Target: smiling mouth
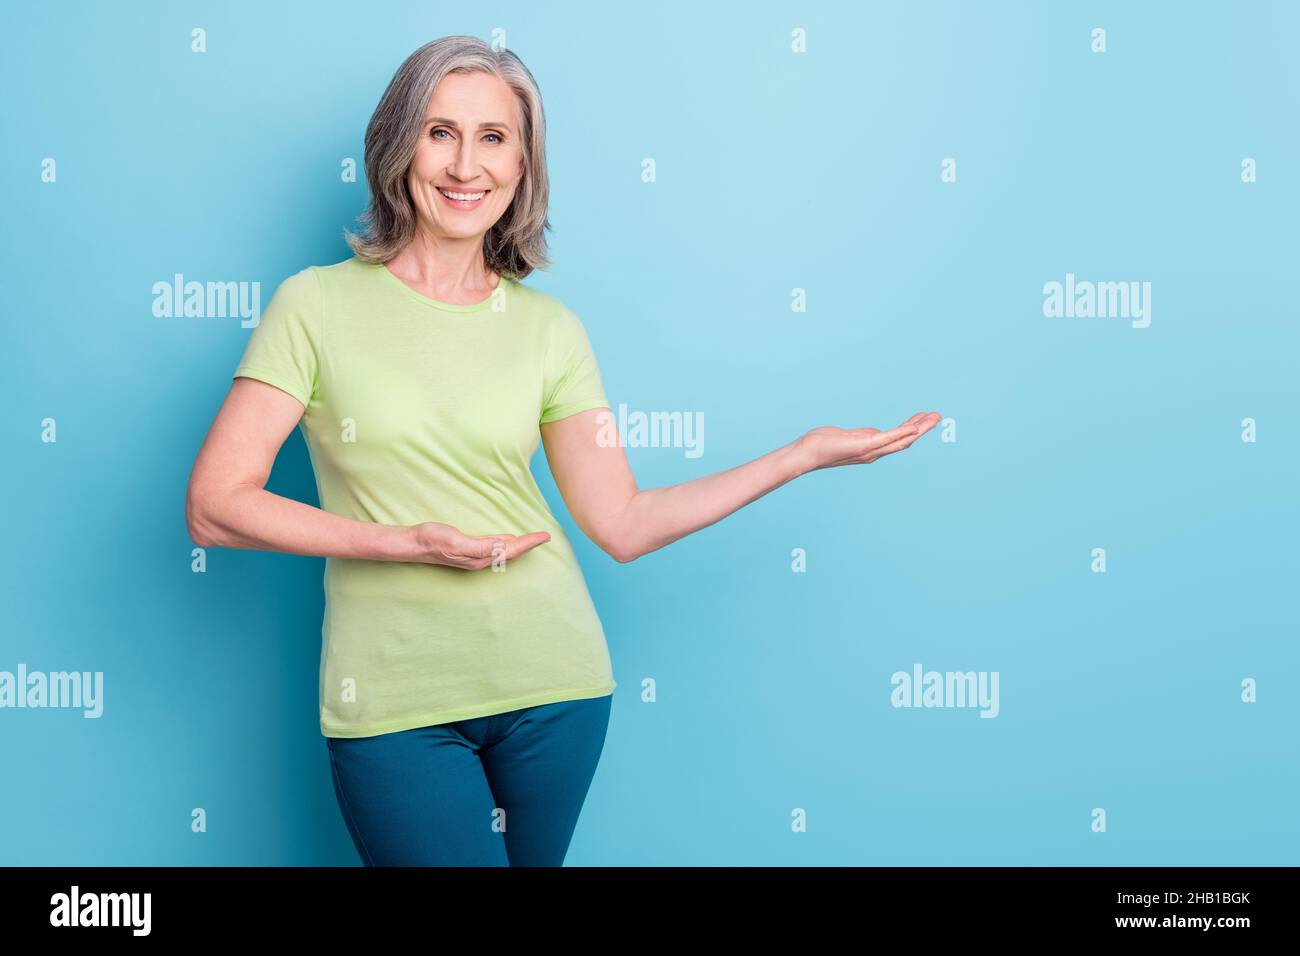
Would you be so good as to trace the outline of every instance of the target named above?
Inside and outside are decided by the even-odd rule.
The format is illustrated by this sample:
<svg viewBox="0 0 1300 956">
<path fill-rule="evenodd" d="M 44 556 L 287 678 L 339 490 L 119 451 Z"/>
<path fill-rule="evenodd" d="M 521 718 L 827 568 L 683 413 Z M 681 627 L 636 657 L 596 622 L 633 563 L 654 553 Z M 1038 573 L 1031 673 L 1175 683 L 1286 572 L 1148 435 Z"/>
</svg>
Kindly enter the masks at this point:
<svg viewBox="0 0 1300 956">
<path fill-rule="evenodd" d="M 436 187 L 438 191 L 450 205 L 456 208 L 470 209 L 474 207 L 484 199 L 490 190 L 464 191 L 454 191 Z"/>
</svg>

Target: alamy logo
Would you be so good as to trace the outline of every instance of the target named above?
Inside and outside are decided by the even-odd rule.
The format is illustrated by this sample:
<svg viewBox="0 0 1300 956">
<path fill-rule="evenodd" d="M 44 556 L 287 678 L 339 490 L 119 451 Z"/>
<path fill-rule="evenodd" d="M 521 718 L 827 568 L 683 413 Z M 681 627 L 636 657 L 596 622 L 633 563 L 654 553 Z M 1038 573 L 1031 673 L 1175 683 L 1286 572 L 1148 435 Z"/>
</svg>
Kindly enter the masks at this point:
<svg viewBox="0 0 1300 956">
<path fill-rule="evenodd" d="M 1066 273 L 1065 282 L 1049 281 L 1043 287 L 1043 314 L 1048 317 L 1113 318 L 1131 318 L 1133 328 L 1147 328 L 1151 321 L 1151 281 L 1145 281 L 1076 281 L 1074 273 Z"/>
<path fill-rule="evenodd" d="M 606 410 L 596 417 L 599 428 L 596 441 L 600 447 L 663 447 L 686 448 L 686 458 L 699 458 L 703 453 L 703 436 L 704 424 L 702 412 L 669 412 L 653 411 L 648 414 L 640 411 L 628 412 L 626 404 L 619 403 L 617 422 L 612 412 Z"/>
<path fill-rule="evenodd" d="M 186 281 L 181 273 L 175 273 L 171 283 L 163 281 L 155 282 L 152 288 L 154 299 L 152 310 L 155 317 L 240 317 L 242 328 L 255 328 L 260 321 L 260 282 L 210 281 L 206 283 L 193 280 Z"/>
<path fill-rule="evenodd" d="M 51 898 L 50 925 L 57 927 L 131 927 L 135 936 L 148 936 L 151 930 L 151 893 L 93 893 L 82 895 L 77 885 L 73 885 L 68 893 L 56 893 Z"/>
<path fill-rule="evenodd" d="M 891 703 L 896 708 L 924 707 L 931 708 L 979 707 L 981 718 L 995 718 L 999 712 L 999 672 L 942 672 L 932 671 L 924 672 L 919 662 L 914 664 L 912 672 L 897 671 L 891 677 Z"/>
<path fill-rule="evenodd" d="M 82 708 L 84 718 L 99 718 L 103 710 L 103 672 L 28 672 L 25 663 L 19 663 L 17 673 L 0 670 L 0 708 Z"/>
</svg>

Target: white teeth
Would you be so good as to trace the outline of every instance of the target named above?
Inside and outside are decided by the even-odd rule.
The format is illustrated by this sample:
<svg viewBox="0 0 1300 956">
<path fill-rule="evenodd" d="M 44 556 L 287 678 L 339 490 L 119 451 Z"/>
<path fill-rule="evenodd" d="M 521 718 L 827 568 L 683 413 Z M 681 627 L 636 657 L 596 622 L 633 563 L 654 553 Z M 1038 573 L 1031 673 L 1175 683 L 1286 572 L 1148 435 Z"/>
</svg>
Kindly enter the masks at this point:
<svg viewBox="0 0 1300 956">
<path fill-rule="evenodd" d="M 473 201 L 481 198 L 485 195 L 485 191 L 481 191 L 476 193 L 456 193 L 441 189 L 438 190 L 444 195 L 454 200 L 463 201 Z"/>
</svg>

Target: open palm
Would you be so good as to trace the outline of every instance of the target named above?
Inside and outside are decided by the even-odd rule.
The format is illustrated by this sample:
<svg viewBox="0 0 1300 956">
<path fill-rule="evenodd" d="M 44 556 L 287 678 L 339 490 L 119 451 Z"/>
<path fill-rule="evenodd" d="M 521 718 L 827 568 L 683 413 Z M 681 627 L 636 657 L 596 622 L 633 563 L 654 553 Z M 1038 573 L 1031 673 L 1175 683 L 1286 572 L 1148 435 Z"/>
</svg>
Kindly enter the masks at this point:
<svg viewBox="0 0 1300 956">
<path fill-rule="evenodd" d="M 921 435 L 933 428 L 942 418 L 938 412 L 916 414 L 896 428 L 887 431 L 874 428 L 845 429 L 833 426 L 823 426 L 812 429 L 800 438 L 800 446 L 810 463 L 808 471 L 843 465 L 871 463 L 883 456 L 907 448 Z"/>
</svg>

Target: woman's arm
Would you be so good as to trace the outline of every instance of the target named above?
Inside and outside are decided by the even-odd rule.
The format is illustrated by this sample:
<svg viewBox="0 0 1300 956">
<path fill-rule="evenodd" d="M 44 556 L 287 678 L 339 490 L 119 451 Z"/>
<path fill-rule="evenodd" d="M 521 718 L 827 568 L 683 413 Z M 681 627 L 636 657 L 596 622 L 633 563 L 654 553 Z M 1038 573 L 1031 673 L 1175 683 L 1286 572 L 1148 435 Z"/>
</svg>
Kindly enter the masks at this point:
<svg viewBox="0 0 1300 956">
<path fill-rule="evenodd" d="M 740 466 L 671 486 L 638 490 L 622 445 L 603 445 L 597 440 L 609 409 L 593 409 L 540 426 L 549 466 L 571 515 L 585 534 L 616 560 L 626 563 L 712 524 L 804 473 L 828 467 L 871 462 L 882 456 L 907 447 L 940 420 L 938 413 L 919 413 L 896 428 L 885 432 L 872 428 L 844 429 L 828 426 L 813 429 L 797 440 Z"/>
<path fill-rule="evenodd" d="M 431 563 L 476 570 L 501 561 L 507 561 L 550 539 L 546 532 L 472 537 L 437 521 L 407 526 L 384 525 L 351 519 L 263 490 L 278 451 L 305 411 L 301 402 L 286 392 L 253 378 L 237 377 L 199 451 L 189 480 L 185 508 L 188 532 L 196 545 L 264 550 L 314 556 Z"/>
</svg>

